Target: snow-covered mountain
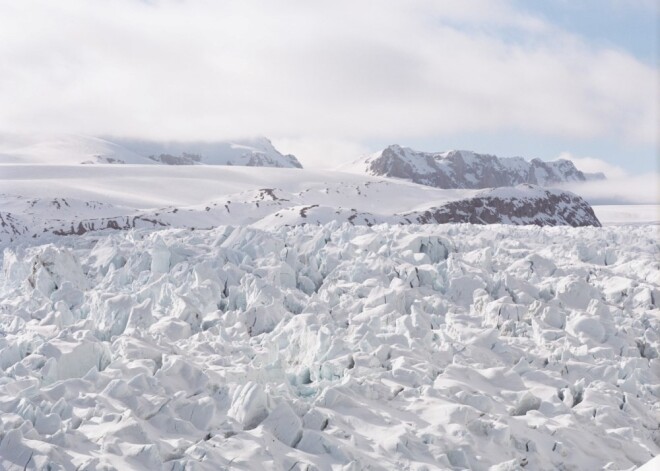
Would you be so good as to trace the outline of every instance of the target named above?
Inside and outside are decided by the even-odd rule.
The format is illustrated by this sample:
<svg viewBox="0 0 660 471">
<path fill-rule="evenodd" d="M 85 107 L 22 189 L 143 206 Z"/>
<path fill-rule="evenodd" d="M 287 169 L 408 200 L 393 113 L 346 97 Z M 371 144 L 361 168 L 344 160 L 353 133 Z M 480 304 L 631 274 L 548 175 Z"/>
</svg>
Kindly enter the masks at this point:
<svg viewBox="0 0 660 471">
<path fill-rule="evenodd" d="M 118 142 L 124 147 L 157 162 L 169 165 L 229 165 L 262 167 L 303 168 L 295 156 L 289 154 L 285 155 L 281 154 L 267 138 L 262 137 L 231 142 L 158 142 L 131 140 L 119 140 Z"/>
<path fill-rule="evenodd" d="M 502 158 L 492 155 L 475 153 L 470 151 L 452 151 L 437 153 L 419 152 L 406 147 L 392 145 L 381 151 L 365 157 L 343 168 L 344 170 L 372 175 L 405 179 L 413 182 L 440 188 L 463 188 L 476 189 L 514 186 L 526 183 L 544 186 L 560 183 L 581 181 L 606 178 L 603 174 L 586 174 L 577 169 L 570 160 L 559 160 L 547 162 L 536 159 L 528 161 L 520 157 Z"/>
<path fill-rule="evenodd" d="M 230 142 L 164 142 L 140 140 L 105 138 L 75 135 L 39 136 L 0 135 L 0 163 L 11 164 L 129 164 L 152 165 L 156 164 L 175 165 L 227 165 L 269 167 L 302 168 L 300 162 L 292 155 L 284 155 L 277 150 L 267 138 L 242 139 Z"/>
<path fill-rule="evenodd" d="M 91 231 L 173 227 L 210 228 L 219 225 L 250 225 L 263 228 L 344 222 L 356 225 L 395 224 L 433 224 L 455 222 L 490 224 L 599 226 L 600 222 L 586 201 L 572 193 L 529 185 L 478 192 L 471 190 L 443 190 L 405 182 L 343 173 L 271 168 L 254 169 L 238 167 L 196 165 L 185 167 L 157 166 L 30 166 L 2 166 L 0 179 L 4 193 L 0 195 L 0 245 L 20 240 L 37 241 L 55 235 L 80 235 Z M 278 186 L 264 186 L 276 182 Z"/>
</svg>

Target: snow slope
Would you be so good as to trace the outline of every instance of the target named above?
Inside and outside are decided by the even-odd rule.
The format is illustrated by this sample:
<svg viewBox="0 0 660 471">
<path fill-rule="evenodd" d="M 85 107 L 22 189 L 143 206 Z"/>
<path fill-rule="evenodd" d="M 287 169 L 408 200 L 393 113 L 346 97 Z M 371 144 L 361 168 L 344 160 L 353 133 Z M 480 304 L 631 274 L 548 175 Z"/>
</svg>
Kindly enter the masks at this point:
<svg viewBox="0 0 660 471">
<path fill-rule="evenodd" d="M 586 228 L 453 224 L 437 226 L 357 226 L 332 224 L 269 230 L 223 226 L 210 230 L 136 230 L 56 239 L 54 244 L 6 250 L 0 282 L 0 469 L 94 469 L 433 470 L 533 470 L 632 469 L 660 454 L 660 265 L 657 226 Z"/>
<path fill-rule="evenodd" d="M 118 144 L 102 139 L 94 137 L 75 135 L 39 136 L 29 136 L 6 134 L 0 134 L 0 164 L 56 164 L 61 165 L 103 163 L 119 163 L 149 165 L 156 163 L 151 160 Z"/>
<path fill-rule="evenodd" d="M 475 153 L 470 151 L 452 151 L 436 153 L 421 152 L 396 145 L 392 145 L 377 153 L 366 156 L 349 165 L 343 166 L 342 170 L 356 173 L 405 179 L 413 182 L 440 188 L 470 188 L 474 189 L 513 186 L 526 183 L 547 186 L 564 182 L 578 182 L 590 179 L 605 179 L 603 174 L 585 174 L 577 169 L 570 160 L 558 160 L 550 162 L 544 162 L 536 158 L 529 162 L 520 157 L 502 158 L 492 155 Z"/>
<path fill-rule="evenodd" d="M 660 224 L 660 205 L 594 205 L 593 209 L 599 220 L 605 224 L 616 224 L 620 225 L 629 224 Z"/>
<path fill-rule="evenodd" d="M 441 224 L 452 223 L 538 225 L 600 226 L 601 224 L 586 201 L 571 193 L 555 190 L 548 190 L 534 185 L 520 185 L 512 188 L 500 188 L 481 191 L 475 195 L 432 206 L 423 210 L 392 214 L 373 214 L 350 209 L 332 207 L 313 204 L 289 206 L 257 222 L 254 226 L 263 228 L 311 224 L 323 224 L 334 221 L 371 225 L 384 223 L 397 224 Z"/>
<path fill-rule="evenodd" d="M 208 228 L 223 224 L 251 224 L 263 228 L 344 221 L 354 224 L 394 224 L 462 222 L 584 226 L 600 224 L 589 205 L 575 194 L 529 186 L 494 190 L 477 194 L 473 191 L 440 190 L 405 182 L 331 172 L 313 172 L 296 169 L 260 169 L 194 166 L 179 167 L 161 166 L 16 166 L 0 166 L 0 180 L 5 193 L 0 195 L 0 245 L 21 240 L 34 242 L 52 235 L 71 235 L 106 229 L 156 228 L 171 227 Z"/>
<path fill-rule="evenodd" d="M 244 139 L 233 142 L 163 142 L 108 138 L 104 139 L 79 135 L 31 136 L 0 134 L 0 163 L 11 164 L 125 164 L 206 165 L 231 165 L 265 167 L 281 167 L 302 168 L 299 162 L 293 155 L 282 155 L 267 138 Z"/>
</svg>

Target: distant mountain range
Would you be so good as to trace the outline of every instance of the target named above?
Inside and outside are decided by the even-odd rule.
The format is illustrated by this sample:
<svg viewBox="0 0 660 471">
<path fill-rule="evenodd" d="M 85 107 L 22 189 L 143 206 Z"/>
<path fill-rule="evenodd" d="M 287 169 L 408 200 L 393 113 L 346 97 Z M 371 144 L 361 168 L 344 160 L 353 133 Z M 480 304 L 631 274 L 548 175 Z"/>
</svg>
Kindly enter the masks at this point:
<svg viewBox="0 0 660 471">
<path fill-rule="evenodd" d="M 33 137 L 0 135 L 0 163 L 77 164 L 129 164 L 152 165 L 228 165 L 262 167 L 303 168 L 295 156 L 281 154 L 266 137 L 228 141 L 204 142 L 162 142 L 143 140 L 119 139 L 110 139 L 76 135 L 42 136 Z"/>
<path fill-rule="evenodd" d="M 278 152 L 269 139 L 262 137 L 229 141 L 156 141 L 116 138 L 101 138 L 78 135 L 32 136 L 0 135 L 0 164 L 129 164 L 152 165 L 225 165 L 258 167 L 303 168 L 295 156 Z M 527 184 L 546 186 L 562 183 L 605 179 L 602 173 L 592 174 L 581 172 L 570 160 L 543 161 L 536 159 L 528 161 L 520 157 L 505 158 L 468 151 L 422 152 L 397 145 L 392 145 L 379 152 L 366 156 L 342 168 L 346 171 L 380 177 L 399 178 L 423 185 L 449 189 L 479 189 L 505 187 Z"/>
<path fill-rule="evenodd" d="M 547 162 L 536 159 L 528 161 L 520 157 L 502 158 L 493 155 L 476 153 L 469 151 L 452 151 L 436 153 L 421 152 L 397 145 L 392 145 L 379 152 L 365 157 L 344 168 L 344 170 L 371 175 L 404 179 L 417 183 L 439 188 L 456 189 L 476 189 L 506 187 L 527 184 L 546 186 L 561 183 L 606 179 L 603 173 L 589 174 L 578 170 L 570 160 L 559 160 Z"/>
</svg>

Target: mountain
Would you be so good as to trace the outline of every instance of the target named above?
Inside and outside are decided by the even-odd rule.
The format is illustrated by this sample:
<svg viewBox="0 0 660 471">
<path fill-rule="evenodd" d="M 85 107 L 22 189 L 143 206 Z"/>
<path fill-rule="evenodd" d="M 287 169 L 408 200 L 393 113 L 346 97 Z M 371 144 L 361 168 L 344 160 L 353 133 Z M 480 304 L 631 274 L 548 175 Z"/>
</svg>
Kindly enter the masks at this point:
<svg viewBox="0 0 660 471">
<path fill-rule="evenodd" d="M 160 142 L 133 140 L 117 140 L 123 147 L 131 150 L 156 162 L 169 165 L 228 165 L 262 167 L 297 168 L 303 168 L 295 156 L 289 154 L 285 155 L 279 152 L 267 138 L 260 137 L 230 142 Z"/>
<path fill-rule="evenodd" d="M 281 154 L 267 138 L 263 137 L 231 141 L 203 142 L 164 142 L 141 140 L 106 138 L 76 135 L 38 136 L 5 135 L 0 135 L 0 163 L 14 164 L 108 164 L 173 165 L 225 165 L 294 168 L 303 168 L 295 156 Z"/>
<path fill-rule="evenodd" d="M 469 151 L 451 151 L 439 153 L 421 152 L 397 145 L 392 145 L 377 153 L 367 156 L 348 166 L 345 170 L 371 175 L 404 179 L 420 184 L 442 188 L 458 188 L 477 189 L 514 186 L 525 183 L 546 186 L 559 183 L 585 181 L 591 179 L 602 179 L 606 177 L 602 174 L 586 174 L 577 169 L 571 161 L 562 159 L 557 161 L 547 162 L 536 159 L 528 161 L 520 157 L 502 158 L 493 155 L 476 153 Z"/>
</svg>

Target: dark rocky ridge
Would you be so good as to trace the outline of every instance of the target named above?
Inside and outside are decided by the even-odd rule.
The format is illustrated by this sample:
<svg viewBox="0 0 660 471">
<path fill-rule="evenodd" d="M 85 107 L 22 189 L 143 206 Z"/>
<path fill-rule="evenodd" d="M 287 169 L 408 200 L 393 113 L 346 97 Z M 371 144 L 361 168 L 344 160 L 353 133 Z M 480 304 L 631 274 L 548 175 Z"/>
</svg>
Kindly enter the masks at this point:
<svg viewBox="0 0 660 471">
<path fill-rule="evenodd" d="M 432 208 L 421 213 L 417 212 L 404 215 L 405 219 L 411 219 L 415 222 L 423 224 L 436 223 L 440 224 L 449 223 L 494 224 L 500 223 L 522 225 L 532 225 L 547 226 L 568 225 L 573 227 L 592 226 L 601 227 L 601 224 L 590 205 L 582 198 L 569 192 L 548 191 L 529 185 L 523 185 L 515 189 L 520 193 L 504 196 L 498 195 L 496 191 L 489 191 L 471 198 L 451 202 L 436 208 Z"/>
</svg>

